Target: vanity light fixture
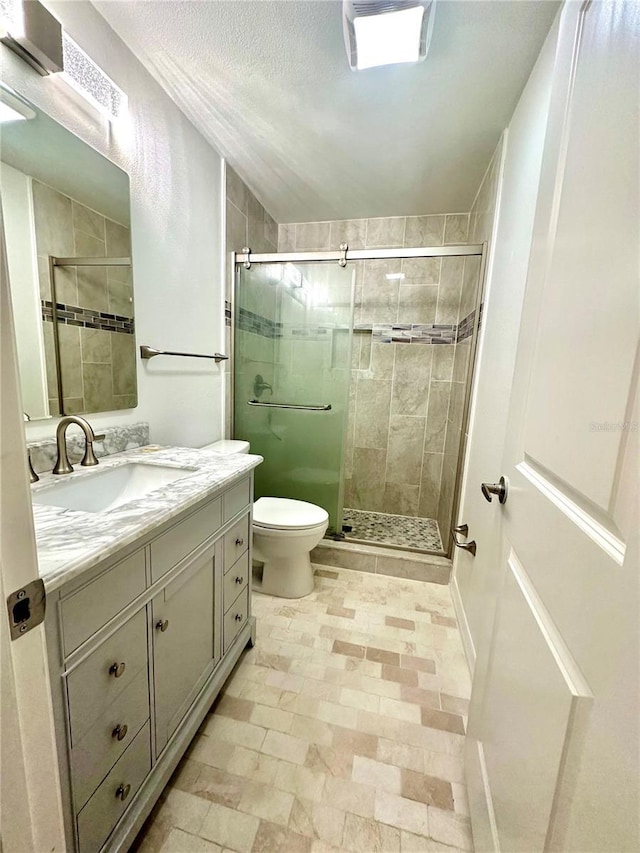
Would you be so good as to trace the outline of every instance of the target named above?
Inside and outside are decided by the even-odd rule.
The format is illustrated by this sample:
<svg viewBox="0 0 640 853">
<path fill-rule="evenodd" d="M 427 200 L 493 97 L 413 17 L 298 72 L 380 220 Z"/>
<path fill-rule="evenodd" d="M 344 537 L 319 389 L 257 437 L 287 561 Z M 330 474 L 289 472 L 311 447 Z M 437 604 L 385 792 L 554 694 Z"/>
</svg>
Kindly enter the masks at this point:
<svg viewBox="0 0 640 853">
<path fill-rule="evenodd" d="M 2 35 L 0 41 L 43 76 L 62 71 L 63 64 L 62 27 L 56 18 L 37 0 L 0 0 L 0 14 L 2 25 Z"/>
<path fill-rule="evenodd" d="M 435 14 L 435 0 L 343 0 L 343 26 L 346 49 L 351 70 L 360 70 L 385 65 L 416 62 L 426 59 L 432 33 Z"/>
</svg>

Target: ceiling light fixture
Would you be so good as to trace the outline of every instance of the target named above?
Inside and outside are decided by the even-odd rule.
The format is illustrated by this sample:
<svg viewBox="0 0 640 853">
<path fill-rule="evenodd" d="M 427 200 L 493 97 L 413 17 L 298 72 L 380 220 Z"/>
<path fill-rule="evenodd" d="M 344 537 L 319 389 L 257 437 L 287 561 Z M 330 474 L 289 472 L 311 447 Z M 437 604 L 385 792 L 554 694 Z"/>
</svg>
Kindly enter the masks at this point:
<svg viewBox="0 0 640 853">
<path fill-rule="evenodd" d="M 415 62 L 425 59 L 429 48 L 435 15 L 435 0 L 343 0 L 343 24 L 345 43 L 350 66 L 353 71 L 384 65 Z"/>
</svg>

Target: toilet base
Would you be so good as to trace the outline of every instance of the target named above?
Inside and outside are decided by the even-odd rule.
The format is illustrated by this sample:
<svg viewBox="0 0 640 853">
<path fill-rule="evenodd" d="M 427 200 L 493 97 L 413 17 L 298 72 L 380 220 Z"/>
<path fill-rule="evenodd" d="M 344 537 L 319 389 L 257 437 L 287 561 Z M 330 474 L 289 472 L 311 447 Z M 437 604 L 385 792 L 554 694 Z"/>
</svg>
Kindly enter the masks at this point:
<svg viewBox="0 0 640 853">
<path fill-rule="evenodd" d="M 314 578 L 309 553 L 307 552 L 293 557 L 277 557 L 273 559 L 264 561 L 263 566 L 261 592 L 272 596 L 286 598 L 300 598 L 310 594 L 314 589 Z"/>
</svg>

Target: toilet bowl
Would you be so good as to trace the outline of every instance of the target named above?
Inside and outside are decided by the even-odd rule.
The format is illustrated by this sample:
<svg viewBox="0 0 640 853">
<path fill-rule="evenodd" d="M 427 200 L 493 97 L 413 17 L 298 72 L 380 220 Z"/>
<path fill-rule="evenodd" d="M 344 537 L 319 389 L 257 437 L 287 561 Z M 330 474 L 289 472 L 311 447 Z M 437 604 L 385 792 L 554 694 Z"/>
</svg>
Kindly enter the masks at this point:
<svg viewBox="0 0 640 853">
<path fill-rule="evenodd" d="M 261 591 L 266 594 L 289 598 L 297 598 L 310 594 L 314 588 L 313 571 L 310 560 L 310 552 L 323 538 L 328 526 L 328 513 L 320 507 L 306 502 L 283 498 L 263 497 L 254 502 L 253 529 L 254 558 L 264 564 Z"/>
<path fill-rule="evenodd" d="M 255 501 L 253 508 L 253 559 L 263 564 L 261 592 L 278 597 L 297 598 L 307 595 L 314 590 L 313 572 L 310 560 L 310 552 L 322 539 L 328 527 L 329 515 L 324 509 L 308 502 L 274 497 L 263 497 Z M 249 453 L 250 445 L 247 441 L 228 440 L 216 442 L 201 448 L 202 453 L 227 455 L 237 453 Z"/>
</svg>

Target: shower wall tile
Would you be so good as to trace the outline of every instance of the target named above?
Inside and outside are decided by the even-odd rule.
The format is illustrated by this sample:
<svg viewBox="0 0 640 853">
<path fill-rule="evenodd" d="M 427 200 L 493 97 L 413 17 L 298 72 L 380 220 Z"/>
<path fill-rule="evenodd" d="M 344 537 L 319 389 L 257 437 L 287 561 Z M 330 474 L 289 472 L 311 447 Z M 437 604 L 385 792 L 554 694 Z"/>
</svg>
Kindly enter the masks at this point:
<svg viewBox="0 0 640 853">
<path fill-rule="evenodd" d="M 377 218 L 367 220 L 366 248 L 375 248 L 402 247 L 404 243 L 405 221 L 405 217 L 394 217 L 390 218 Z"/>
<path fill-rule="evenodd" d="M 444 451 L 447 420 L 452 394 L 452 383 L 444 381 L 431 381 L 430 386 L 427 419 L 427 428 L 425 434 L 424 449 L 425 453 L 439 453 Z"/>
<path fill-rule="evenodd" d="M 131 253 L 129 229 L 119 224 L 108 219 L 104 220 L 106 240 L 106 254 L 110 257 L 129 257 Z"/>
<path fill-rule="evenodd" d="M 415 285 L 407 285 L 401 283 L 399 289 L 397 316 L 398 322 L 402 322 L 404 318 L 410 318 L 414 324 L 432 324 L 436 322 L 436 313 L 439 289 L 438 285 L 419 284 Z"/>
<path fill-rule="evenodd" d="M 88 208 L 84 205 L 72 199 L 72 226 L 75 231 L 81 231 L 91 236 L 101 240 L 105 240 L 105 226 L 104 217 L 100 214 Z"/>
<path fill-rule="evenodd" d="M 367 219 L 357 219 L 355 220 L 338 220 L 330 222 L 330 249 L 338 249 L 342 243 L 347 243 L 350 249 L 362 249 L 366 247 Z"/>
<path fill-rule="evenodd" d="M 248 216 L 248 202 L 249 190 L 245 184 L 234 169 L 227 163 L 226 166 L 226 197 L 243 215 Z"/>
<path fill-rule="evenodd" d="M 358 447 L 386 449 L 388 441 L 389 429 L 389 414 L 392 383 L 388 381 L 363 379 L 358 382 L 356 400 L 356 431 Z"/>
<path fill-rule="evenodd" d="M 424 443 L 426 418 L 392 415 L 389 422 L 387 460 L 386 483 L 401 484 L 420 485 L 420 474 Z M 384 512 L 394 512 L 386 507 Z M 417 512 L 417 498 L 415 508 Z"/>
<path fill-rule="evenodd" d="M 360 509 L 366 508 L 372 511 L 383 511 L 385 481 L 384 476 L 386 465 L 386 449 L 355 447 L 354 452 L 351 486 L 353 508 Z"/>
<path fill-rule="evenodd" d="M 467 242 L 469 225 L 469 213 L 462 214 L 448 215 L 446 218 L 444 237 L 444 244 L 458 244 Z"/>
<path fill-rule="evenodd" d="M 443 215 L 437 215 L 433 216 L 415 216 L 406 218 L 406 225 L 404 239 L 404 247 L 418 247 L 439 246 L 443 244 L 444 237 L 445 221 L 447 217 Z"/>
<path fill-rule="evenodd" d="M 405 284 L 421 284 L 425 285 L 432 284 L 438 285 L 440 282 L 442 258 L 432 257 L 425 258 L 411 258 L 402 260 L 402 272 L 404 276 L 403 280 Z"/>
<path fill-rule="evenodd" d="M 464 264 L 464 259 L 456 256 L 451 258 L 443 258 L 436 316 L 436 323 L 457 323 L 459 318 L 459 309 L 462 287 Z"/>
<path fill-rule="evenodd" d="M 46 185 L 34 180 L 32 186 L 37 251 L 39 256 L 55 256 L 70 257 L 74 255 L 74 235 L 72 209 L 72 200 L 61 193 Z"/>
<path fill-rule="evenodd" d="M 310 222 L 296 224 L 296 250 L 328 250 L 330 247 L 330 222 Z"/>
<path fill-rule="evenodd" d="M 419 485 L 414 485 L 400 484 L 387 482 L 385 486 L 383 506 L 383 512 L 399 515 L 412 516 L 418 516 L 419 496 Z"/>
<path fill-rule="evenodd" d="M 432 372 L 431 374 L 432 380 L 450 381 L 452 379 L 455 351 L 455 347 L 445 346 L 435 347 L 432 358 Z"/>
<path fill-rule="evenodd" d="M 443 453 L 425 453 L 423 457 L 421 473 L 419 506 L 418 511 L 419 516 L 432 518 L 438 518 L 443 458 Z"/>
<path fill-rule="evenodd" d="M 290 252 L 295 251 L 296 245 L 296 227 L 295 222 L 291 224 L 280 224 L 278 227 L 278 252 Z"/>
</svg>

